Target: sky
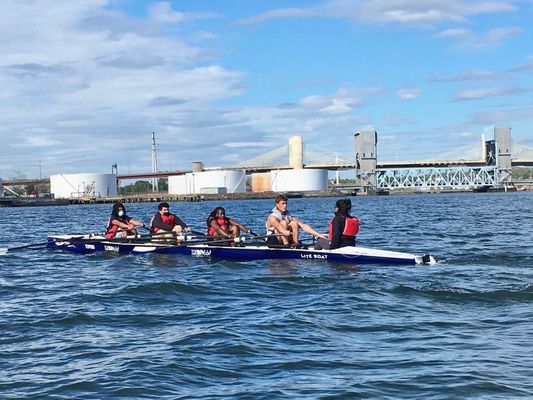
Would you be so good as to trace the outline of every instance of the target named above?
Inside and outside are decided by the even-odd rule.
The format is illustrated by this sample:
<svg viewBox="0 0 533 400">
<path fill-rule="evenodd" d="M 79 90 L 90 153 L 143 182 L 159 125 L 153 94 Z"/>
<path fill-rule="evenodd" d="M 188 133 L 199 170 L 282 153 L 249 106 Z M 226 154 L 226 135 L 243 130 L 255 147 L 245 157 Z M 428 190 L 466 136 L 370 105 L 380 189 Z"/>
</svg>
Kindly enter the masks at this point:
<svg viewBox="0 0 533 400">
<path fill-rule="evenodd" d="M 480 144 L 483 132 L 489 139 L 494 126 L 511 126 L 513 142 L 533 147 L 533 0 L 321 0 L 307 1 L 211 0 L 149 1 L 113 0 L 0 0 L 0 178 L 48 176 L 63 173 L 111 173 L 113 163 L 121 173 L 151 172 L 151 133 L 156 132 L 159 171 L 190 170 L 192 161 L 201 161 L 208 167 L 230 167 L 286 144 L 290 136 L 303 135 L 305 146 L 327 156 L 353 157 L 353 134 L 358 131 L 377 130 L 379 161 L 440 158 Z"/>
</svg>

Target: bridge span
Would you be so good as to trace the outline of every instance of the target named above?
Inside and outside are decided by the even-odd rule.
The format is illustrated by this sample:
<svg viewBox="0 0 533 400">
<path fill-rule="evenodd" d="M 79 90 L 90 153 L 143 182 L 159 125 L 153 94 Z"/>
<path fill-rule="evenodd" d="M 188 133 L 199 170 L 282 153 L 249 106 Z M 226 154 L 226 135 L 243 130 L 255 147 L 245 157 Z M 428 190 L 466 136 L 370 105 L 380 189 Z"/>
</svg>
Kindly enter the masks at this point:
<svg viewBox="0 0 533 400">
<path fill-rule="evenodd" d="M 308 146 L 303 146 L 303 139 L 299 137 L 300 150 L 295 151 L 291 146 L 292 137 L 288 144 L 234 166 L 218 169 L 233 170 L 244 170 L 249 174 L 296 168 L 313 169 L 323 169 L 331 171 L 353 170 L 357 187 L 364 189 L 413 189 L 417 190 L 436 189 L 468 189 L 489 186 L 504 186 L 512 184 L 512 168 L 520 166 L 527 167 L 533 166 L 533 149 L 511 142 L 511 129 L 507 127 L 495 127 L 494 132 L 494 139 L 485 141 L 480 152 L 480 157 L 476 159 L 456 159 L 389 161 L 378 161 L 377 140 L 377 131 L 365 131 L 354 134 L 354 152 L 341 158 L 338 153 L 317 152 Z M 127 180 L 162 178 L 190 173 L 192 170 L 116 174 L 117 182 Z M 2 185 L 6 187 L 49 184 L 49 178 L 41 179 L 3 180 Z M 214 170 L 218 168 L 205 168 L 205 170 Z M 295 167 L 294 159 L 298 160 Z"/>
</svg>

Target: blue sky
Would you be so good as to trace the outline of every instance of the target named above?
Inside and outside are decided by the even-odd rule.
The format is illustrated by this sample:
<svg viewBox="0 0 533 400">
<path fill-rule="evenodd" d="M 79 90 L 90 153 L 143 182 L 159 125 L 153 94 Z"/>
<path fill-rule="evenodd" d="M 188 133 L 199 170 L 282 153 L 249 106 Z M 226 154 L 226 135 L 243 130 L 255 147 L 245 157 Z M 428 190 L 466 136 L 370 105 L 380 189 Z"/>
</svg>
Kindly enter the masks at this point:
<svg viewBox="0 0 533 400">
<path fill-rule="evenodd" d="M 42 175 L 83 172 L 111 172 L 111 164 L 118 163 L 120 173 L 149 171 L 151 167 L 150 132 L 156 131 L 159 150 L 159 170 L 190 169 L 191 161 L 203 161 L 206 166 L 231 166 L 286 144 L 291 135 L 302 134 L 307 147 L 328 157 L 336 153 L 346 158 L 353 155 L 353 132 L 375 128 L 378 132 L 378 158 L 385 160 L 442 158 L 481 144 L 481 133 L 489 133 L 494 125 L 511 126 L 514 142 L 533 147 L 533 39 L 532 34 L 533 4 L 532 0 L 426 1 L 415 0 L 213 1 L 54 0 L 20 1 L 0 0 L 0 40 L 3 46 L 0 67 L 0 177 L 7 179 L 21 172 L 32 178 L 38 175 L 40 162 Z"/>
</svg>

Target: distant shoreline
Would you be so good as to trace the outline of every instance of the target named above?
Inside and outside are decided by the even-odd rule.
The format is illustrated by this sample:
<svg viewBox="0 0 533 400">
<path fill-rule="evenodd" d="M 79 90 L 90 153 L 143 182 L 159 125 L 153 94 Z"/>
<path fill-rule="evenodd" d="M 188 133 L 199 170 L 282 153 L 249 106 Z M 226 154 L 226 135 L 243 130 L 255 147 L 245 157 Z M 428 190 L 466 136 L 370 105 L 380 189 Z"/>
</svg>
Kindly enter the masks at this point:
<svg viewBox="0 0 533 400">
<path fill-rule="evenodd" d="M 202 194 L 172 195 L 160 193 L 151 193 L 119 196 L 69 199 L 52 199 L 32 197 L 0 197 L 0 207 L 20 207 L 43 206 L 73 205 L 82 204 L 112 204 L 116 202 L 131 203 L 164 202 L 194 202 L 220 200 L 246 200 L 273 199 L 277 194 L 277 192 L 247 192 L 243 193 L 217 194 Z M 505 192 L 505 188 L 488 188 L 485 190 L 442 190 L 420 191 L 401 189 L 390 191 L 382 190 L 375 192 L 364 193 L 362 192 L 348 192 L 332 191 L 322 192 L 287 192 L 288 198 L 310 198 L 333 197 L 368 196 L 381 195 L 409 195 L 413 194 L 422 195 L 450 193 L 495 192 Z M 533 186 L 524 186 L 519 189 L 513 188 L 507 190 L 507 192 L 526 191 L 533 191 Z"/>
</svg>

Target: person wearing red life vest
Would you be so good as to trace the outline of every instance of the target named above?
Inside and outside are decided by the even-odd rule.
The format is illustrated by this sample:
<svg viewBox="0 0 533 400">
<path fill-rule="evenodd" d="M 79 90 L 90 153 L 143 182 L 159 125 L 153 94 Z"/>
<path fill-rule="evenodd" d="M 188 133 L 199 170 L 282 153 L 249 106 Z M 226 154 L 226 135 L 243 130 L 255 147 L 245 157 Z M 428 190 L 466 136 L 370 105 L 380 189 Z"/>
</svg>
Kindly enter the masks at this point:
<svg viewBox="0 0 533 400">
<path fill-rule="evenodd" d="M 126 213 L 126 208 L 122 203 L 118 202 L 113 205 L 112 213 L 108 221 L 105 237 L 107 239 L 127 237 L 129 235 L 137 235 L 136 227 L 139 226 L 145 227 L 145 224 L 130 217 Z"/>
<path fill-rule="evenodd" d="M 226 217 L 225 213 L 225 209 L 222 207 L 216 207 L 210 214 L 206 221 L 208 235 L 217 238 L 228 238 L 239 237 L 241 231 L 248 233 L 252 231 L 242 224 L 230 218 Z"/>
<path fill-rule="evenodd" d="M 152 234 L 157 233 L 170 233 L 179 234 L 185 231 L 191 231 L 187 224 L 175 215 L 170 213 L 170 207 L 168 203 L 163 202 L 158 205 L 158 212 L 152 217 L 151 224 L 151 230 Z"/>
<path fill-rule="evenodd" d="M 328 237 L 329 241 L 325 241 L 321 239 L 317 240 L 317 243 L 314 249 L 335 249 L 348 246 L 355 246 L 356 240 L 356 236 L 359 230 L 359 219 L 351 216 L 350 213 L 352 205 L 350 199 L 341 199 L 336 201 L 335 212 L 335 217 L 330 221 L 328 229 L 329 233 Z"/>
</svg>

